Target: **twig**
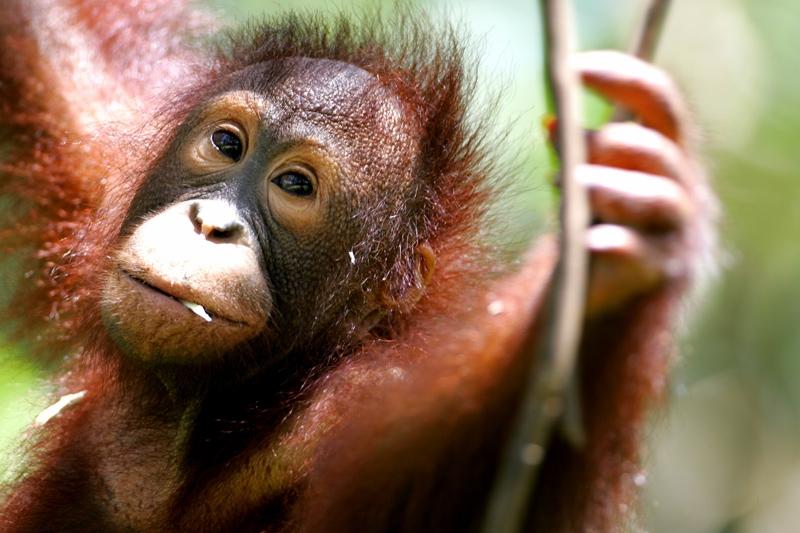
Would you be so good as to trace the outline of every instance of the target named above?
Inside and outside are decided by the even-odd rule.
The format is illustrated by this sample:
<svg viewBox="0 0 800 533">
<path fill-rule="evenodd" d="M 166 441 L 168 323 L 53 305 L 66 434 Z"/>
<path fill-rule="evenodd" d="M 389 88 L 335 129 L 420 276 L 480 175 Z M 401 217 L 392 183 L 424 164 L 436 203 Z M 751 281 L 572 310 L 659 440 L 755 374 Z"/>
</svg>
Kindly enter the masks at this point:
<svg viewBox="0 0 800 533">
<path fill-rule="evenodd" d="M 649 61 L 654 57 L 658 42 L 659 42 L 670 4 L 670 0 L 651 0 L 645 12 L 639 33 L 636 37 L 631 53 L 640 58 Z M 612 121 L 617 122 L 627 121 L 632 119 L 631 114 L 626 110 L 617 108 L 614 113 Z"/>
<path fill-rule="evenodd" d="M 576 74 L 570 70 L 568 62 L 574 40 L 573 19 L 568 0 L 541 0 L 545 33 L 544 45 L 550 90 L 559 122 L 556 145 L 559 149 L 562 188 L 560 260 L 554 275 L 554 288 L 548 301 L 547 314 L 551 321 L 547 326 L 545 342 L 539 347 L 532 364 L 520 410 L 505 449 L 491 493 L 483 526 L 483 533 L 516 533 L 522 529 L 529 501 L 555 423 L 564 411 L 565 400 L 580 401 L 574 374 L 580 338 L 586 282 L 587 258 L 584 248 L 589 212 L 585 193 L 574 178 L 575 169 L 585 159 L 585 149 L 581 124 L 580 89 Z M 651 0 L 632 52 L 643 60 L 652 58 L 663 27 L 670 0 Z M 577 428 L 566 427 L 576 440 L 582 437 L 578 408 L 578 415 Z M 617 110 L 614 120 L 627 120 L 628 116 Z"/>
<path fill-rule="evenodd" d="M 647 9 L 638 35 L 632 53 L 638 57 L 648 60 L 652 59 L 661 35 L 670 4 L 670 0 L 651 0 L 650 4 Z"/>
<path fill-rule="evenodd" d="M 574 41 L 573 17 L 569 0 L 541 0 L 545 33 L 546 66 L 559 126 L 557 130 L 562 189 L 560 259 L 554 275 L 553 290 L 548 300 L 548 316 L 550 320 L 545 341 L 532 365 L 524 397 L 500 466 L 491 496 L 483 529 L 484 533 L 512 533 L 520 530 L 530 495 L 555 422 L 563 410 L 563 392 L 571 377 L 575 366 L 584 308 L 587 262 L 585 247 L 585 232 L 590 218 L 584 188 L 574 178 L 576 168 L 586 159 L 581 120 L 580 83 L 569 63 Z"/>
</svg>

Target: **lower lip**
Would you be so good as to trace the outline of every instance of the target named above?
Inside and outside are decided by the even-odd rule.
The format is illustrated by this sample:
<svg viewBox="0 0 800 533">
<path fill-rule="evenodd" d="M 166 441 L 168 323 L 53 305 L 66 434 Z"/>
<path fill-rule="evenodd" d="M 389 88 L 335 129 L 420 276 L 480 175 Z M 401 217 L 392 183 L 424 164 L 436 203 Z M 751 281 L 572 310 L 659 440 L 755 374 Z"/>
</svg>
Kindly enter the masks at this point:
<svg viewBox="0 0 800 533">
<path fill-rule="evenodd" d="M 202 319 L 187 308 L 175 297 L 140 280 L 121 270 L 121 276 L 139 292 L 146 298 L 152 301 L 155 306 L 171 313 L 187 313 L 199 319 Z"/>
<path fill-rule="evenodd" d="M 129 284 L 145 298 L 151 301 L 153 306 L 162 309 L 172 314 L 187 314 L 199 321 L 205 324 L 209 324 L 214 323 L 218 325 L 225 324 L 241 327 L 250 327 L 249 323 L 230 319 L 211 313 L 208 309 L 203 306 L 206 311 L 213 320 L 209 322 L 189 309 L 176 297 L 141 280 L 134 277 L 124 270 L 120 269 L 120 276 L 124 278 Z"/>
</svg>

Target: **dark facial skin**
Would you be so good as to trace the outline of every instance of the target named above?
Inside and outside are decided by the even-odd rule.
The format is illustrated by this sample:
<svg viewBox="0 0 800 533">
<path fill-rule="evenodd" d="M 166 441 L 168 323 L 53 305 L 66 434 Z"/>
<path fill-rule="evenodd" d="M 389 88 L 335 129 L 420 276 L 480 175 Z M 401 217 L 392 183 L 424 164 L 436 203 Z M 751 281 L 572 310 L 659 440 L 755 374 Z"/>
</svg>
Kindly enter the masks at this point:
<svg viewBox="0 0 800 533">
<path fill-rule="evenodd" d="M 333 61 L 297 58 L 257 65 L 238 73 L 190 115 L 135 197 L 121 231 L 121 250 L 105 285 L 103 312 L 111 334 L 128 354 L 147 360 L 185 363 L 217 359 L 246 341 L 278 331 L 285 347 L 310 342 L 319 331 L 343 320 L 345 309 L 350 320 L 359 321 L 374 311 L 369 293 L 378 288 L 364 285 L 363 274 L 374 270 L 370 250 L 363 247 L 368 226 L 406 213 L 414 181 L 415 137 L 400 101 L 381 86 L 373 76 L 353 65 Z"/>
</svg>

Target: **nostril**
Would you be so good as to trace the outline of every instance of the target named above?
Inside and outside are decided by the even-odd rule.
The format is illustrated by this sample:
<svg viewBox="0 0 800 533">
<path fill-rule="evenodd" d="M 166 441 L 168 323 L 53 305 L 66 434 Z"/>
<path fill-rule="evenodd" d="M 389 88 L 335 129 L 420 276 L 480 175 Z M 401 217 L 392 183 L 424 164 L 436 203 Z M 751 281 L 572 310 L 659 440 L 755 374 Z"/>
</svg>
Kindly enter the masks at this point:
<svg viewBox="0 0 800 533">
<path fill-rule="evenodd" d="M 214 239 L 224 239 L 230 236 L 230 232 L 226 230 L 222 230 L 215 227 L 211 232 L 206 235 L 208 237 Z"/>
<path fill-rule="evenodd" d="M 231 223 L 224 227 L 209 227 L 207 230 L 204 224 L 201 230 L 202 232 L 208 239 L 223 240 L 232 240 L 236 238 L 241 234 L 242 226 L 237 223 Z"/>
</svg>

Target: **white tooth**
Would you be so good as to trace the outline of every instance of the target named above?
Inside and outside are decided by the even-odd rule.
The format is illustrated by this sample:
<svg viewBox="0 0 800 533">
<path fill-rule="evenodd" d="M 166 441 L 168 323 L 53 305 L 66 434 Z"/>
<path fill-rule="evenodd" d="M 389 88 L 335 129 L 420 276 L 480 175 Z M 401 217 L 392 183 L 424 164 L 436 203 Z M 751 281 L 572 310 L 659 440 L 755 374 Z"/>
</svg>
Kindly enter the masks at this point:
<svg viewBox="0 0 800 533">
<path fill-rule="evenodd" d="M 191 311 L 202 318 L 209 323 L 212 319 L 208 314 L 202 305 L 184 300 L 180 300 L 181 303 Z"/>
<path fill-rule="evenodd" d="M 64 395 L 54 404 L 41 411 L 34 421 L 35 426 L 42 426 L 57 415 L 67 407 L 81 400 L 85 396 L 87 392 L 85 389 L 76 393 Z"/>
</svg>

